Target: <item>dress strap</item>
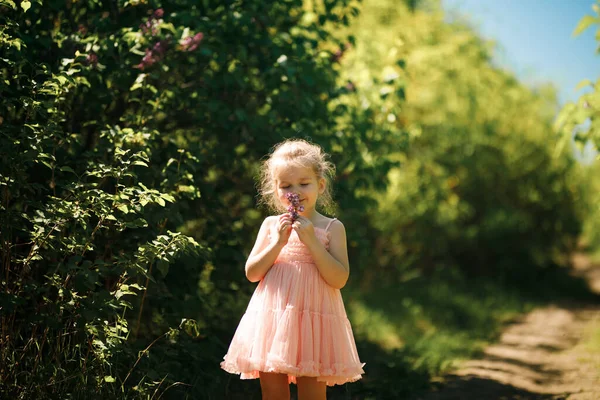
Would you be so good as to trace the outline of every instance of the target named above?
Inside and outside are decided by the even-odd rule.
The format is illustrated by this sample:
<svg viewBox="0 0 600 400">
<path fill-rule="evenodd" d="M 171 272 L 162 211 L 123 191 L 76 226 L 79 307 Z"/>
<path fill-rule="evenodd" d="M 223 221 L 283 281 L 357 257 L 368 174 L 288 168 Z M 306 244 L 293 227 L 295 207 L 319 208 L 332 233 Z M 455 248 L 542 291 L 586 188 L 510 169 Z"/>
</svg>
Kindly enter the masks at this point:
<svg viewBox="0 0 600 400">
<path fill-rule="evenodd" d="M 337 218 L 333 218 L 328 224 L 325 229 L 326 232 L 327 230 L 328 232 L 329 228 L 333 222 L 337 220 Z"/>
</svg>

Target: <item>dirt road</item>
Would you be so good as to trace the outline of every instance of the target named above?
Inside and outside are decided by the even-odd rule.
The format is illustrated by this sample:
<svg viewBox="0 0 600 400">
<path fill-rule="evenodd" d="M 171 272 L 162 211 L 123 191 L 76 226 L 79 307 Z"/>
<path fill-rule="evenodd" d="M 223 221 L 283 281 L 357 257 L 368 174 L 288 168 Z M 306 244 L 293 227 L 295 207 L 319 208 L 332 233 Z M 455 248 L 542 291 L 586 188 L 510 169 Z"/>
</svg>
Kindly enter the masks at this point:
<svg viewBox="0 0 600 400">
<path fill-rule="evenodd" d="M 466 361 L 452 374 L 445 377 L 442 385 L 435 391 L 416 397 L 415 400 L 555 400 L 561 399 L 576 400 L 600 400 L 600 356 L 598 352 L 590 352 L 583 343 L 593 327 L 600 328 L 600 306 L 596 305 L 568 304 L 558 304 L 534 310 L 506 328 L 498 342 L 485 349 L 483 358 Z M 573 258 L 574 274 L 585 277 L 594 291 L 600 295 L 600 266 L 592 264 L 585 255 L 577 253 Z"/>
</svg>

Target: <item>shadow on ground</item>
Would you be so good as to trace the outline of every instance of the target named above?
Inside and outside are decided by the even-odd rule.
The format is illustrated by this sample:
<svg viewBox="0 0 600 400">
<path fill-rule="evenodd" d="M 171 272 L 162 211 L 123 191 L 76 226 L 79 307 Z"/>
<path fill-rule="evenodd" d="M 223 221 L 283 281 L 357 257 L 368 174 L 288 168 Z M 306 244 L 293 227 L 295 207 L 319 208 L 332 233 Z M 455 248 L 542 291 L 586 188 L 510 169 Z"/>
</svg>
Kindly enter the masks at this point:
<svg viewBox="0 0 600 400">
<path fill-rule="evenodd" d="M 533 289 L 529 295 L 541 295 L 537 308 L 506 325 L 497 341 L 484 349 L 477 357 L 461 363 L 459 368 L 444 377 L 425 392 L 413 395 L 410 400 L 523 400 L 600 399 L 597 383 L 598 376 L 594 369 L 586 367 L 582 362 L 582 350 L 577 347 L 585 328 L 590 322 L 600 318 L 600 266 L 592 264 L 584 255 L 575 254 L 573 269 L 554 270 L 538 281 L 539 285 Z"/>
<path fill-rule="evenodd" d="M 440 391 L 432 390 L 426 394 L 414 397 L 414 400 L 558 400 L 567 399 L 566 395 L 546 394 L 535 393 L 490 379 L 473 376 L 455 376 L 451 375 L 446 377 L 446 381 L 440 389 Z"/>
</svg>

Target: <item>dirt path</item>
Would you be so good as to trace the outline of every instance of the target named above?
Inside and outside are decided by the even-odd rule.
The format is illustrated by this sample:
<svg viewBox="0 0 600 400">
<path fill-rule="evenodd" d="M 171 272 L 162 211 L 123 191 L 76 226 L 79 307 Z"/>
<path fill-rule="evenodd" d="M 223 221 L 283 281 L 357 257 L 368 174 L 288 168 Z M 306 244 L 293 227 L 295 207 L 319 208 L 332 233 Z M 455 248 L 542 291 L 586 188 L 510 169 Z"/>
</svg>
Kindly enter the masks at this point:
<svg viewBox="0 0 600 400">
<path fill-rule="evenodd" d="M 483 358 L 464 362 L 456 372 L 445 377 L 443 383 L 439 389 L 416 398 L 415 400 L 543 400 L 556 400 L 560 399 L 577 400 L 600 400 L 600 354 L 590 353 L 581 342 L 587 331 L 594 326 L 600 326 L 600 306 L 570 305 L 557 304 L 534 310 L 505 329 L 498 343 L 490 346 L 485 350 Z M 573 259 L 574 274 L 587 278 L 593 291 L 600 294 L 600 266 L 592 264 L 584 254 L 576 254 Z"/>
</svg>

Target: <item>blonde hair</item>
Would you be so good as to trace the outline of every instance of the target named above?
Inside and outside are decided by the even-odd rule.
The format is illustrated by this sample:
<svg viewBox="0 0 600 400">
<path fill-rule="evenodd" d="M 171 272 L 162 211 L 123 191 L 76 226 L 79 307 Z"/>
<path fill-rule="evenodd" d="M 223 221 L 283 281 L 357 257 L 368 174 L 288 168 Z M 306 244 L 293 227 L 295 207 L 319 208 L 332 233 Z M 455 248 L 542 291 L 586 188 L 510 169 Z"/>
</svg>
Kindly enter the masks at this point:
<svg viewBox="0 0 600 400">
<path fill-rule="evenodd" d="M 277 168 L 282 164 L 295 166 L 312 168 L 318 179 L 325 179 L 325 188 L 323 193 L 318 195 L 317 205 L 328 211 L 332 211 L 335 208 L 331 193 L 331 186 L 332 180 L 335 174 L 335 166 L 329 160 L 329 155 L 323 151 L 319 145 L 314 144 L 302 139 L 288 139 L 272 147 L 272 151 L 267 159 L 263 161 L 260 173 L 259 192 L 261 203 L 265 205 L 274 212 L 285 211 L 285 207 L 280 203 L 276 191 L 275 175 Z"/>
</svg>

